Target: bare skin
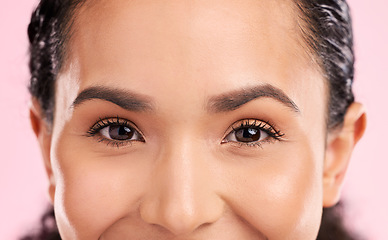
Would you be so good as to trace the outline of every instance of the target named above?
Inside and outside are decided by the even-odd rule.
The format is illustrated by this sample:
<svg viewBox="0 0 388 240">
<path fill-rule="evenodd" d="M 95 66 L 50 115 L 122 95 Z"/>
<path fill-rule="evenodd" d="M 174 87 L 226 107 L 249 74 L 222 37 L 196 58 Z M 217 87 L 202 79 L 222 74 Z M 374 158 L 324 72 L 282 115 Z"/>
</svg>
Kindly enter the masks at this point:
<svg viewBox="0 0 388 240">
<path fill-rule="evenodd" d="M 356 103 L 351 106 L 346 116 L 343 128 L 328 133 L 325 125 L 327 90 L 322 75 L 306 51 L 300 35 L 295 9 L 290 1 L 174 1 L 119 1 L 100 1 L 85 4 L 75 18 L 75 32 L 68 48 L 68 59 L 57 81 L 55 119 L 51 132 L 40 117 L 38 104 L 34 102 L 31 112 L 32 125 L 40 141 L 50 183 L 50 195 L 54 205 L 59 229 L 63 239 L 172 239 L 176 240 L 191 239 L 258 239 L 316 239 L 323 207 L 331 206 L 338 201 L 340 188 L 352 149 L 365 129 L 365 116 L 362 106 Z M 114 140 L 115 127 L 128 134 L 119 135 L 128 139 Z M 251 93 L 251 97 L 245 100 L 242 93 Z M 253 141 L 245 136 L 251 132 Z"/>
</svg>

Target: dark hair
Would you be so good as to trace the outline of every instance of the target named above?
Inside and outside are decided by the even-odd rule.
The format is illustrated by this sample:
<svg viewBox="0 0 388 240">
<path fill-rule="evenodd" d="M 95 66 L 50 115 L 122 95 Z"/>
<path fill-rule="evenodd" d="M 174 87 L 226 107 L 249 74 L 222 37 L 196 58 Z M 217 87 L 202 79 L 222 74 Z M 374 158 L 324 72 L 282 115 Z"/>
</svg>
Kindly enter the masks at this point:
<svg viewBox="0 0 388 240">
<path fill-rule="evenodd" d="M 304 38 L 327 80 L 329 92 L 327 119 L 327 123 L 328 129 L 332 129 L 342 124 L 346 113 L 347 109 L 354 100 L 354 96 L 352 90 L 352 86 L 354 74 L 354 62 L 353 37 L 352 24 L 349 7 L 345 0 L 294 0 L 300 11 L 299 17 L 301 18 L 300 29 Z"/>
<path fill-rule="evenodd" d="M 298 9 L 300 30 L 310 52 L 326 79 L 329 93 L 327 116 L 327 128 L 331 129 L 341 125 L 348 107 L 354 100 L 352 88 L 354 69 L 353 36 L 349 8 L 345 0 L 293 0 Z M 29 89 L 32 96 L 38 100 L 42 109 L 42 113 L 47 122 L 51 123 L 53 119 L 54 99 L 55 91 L 54 87 L 57 76 L 66 58 L 66 47 L 71 35 L 74 14 L 78 6 L 87 0 L 41 0 L 38 6 L 32 15 L 30 24 L 28 28 L 28 34 L 30 42 L 30 68 L 31 76 Z M 347 231 L 342 222 L 342 208 L 340 203 L 334 207 L 323 210 L 321 227 L 317 239 L 336 239 L 347 240 L 356 239 Z M 51 239 L 61 239 L 55 225 L 48 225 L 47 221 L 55 219 L 54 212 L 51 207 L 48 212 L 44 215 L 41 222 L 42 227 L 38 235 L 25 237 L 22 240 Z"/>
<path fill-rule="evenodd" d="M 44 117 L 47 123 L 51 123 L 54 115 L 55 95 L 55 82 L 58 74 L 64 62 L 67 43 L 72 34 L 71 29 L 74 11 L 79 5 L 83 4 L 85 0 L 41 0 L 35 11 L 32 14 L 30 23 L 28 27 L 28 35 L 30 43 L 30 60 L 29 64 L 31 76 L 30 81 L 29 90 L 32 96 L 38 100 Z"/>
</svg>

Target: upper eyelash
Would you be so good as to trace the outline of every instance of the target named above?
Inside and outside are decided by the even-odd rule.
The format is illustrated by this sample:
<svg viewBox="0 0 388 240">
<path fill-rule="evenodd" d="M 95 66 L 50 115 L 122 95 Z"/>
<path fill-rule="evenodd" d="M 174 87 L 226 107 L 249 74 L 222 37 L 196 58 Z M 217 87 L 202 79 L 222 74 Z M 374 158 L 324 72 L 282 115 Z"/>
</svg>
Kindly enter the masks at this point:
<svg viewBox="0 0 388 240">
<path fill-rule="evenodd" d="M 283 133 L 279 130 L 275 129 L 272 124 L 267 121 L 258 120 L 256 119 L 246 119 L 241 121 L 240 126 L 236 127 L 232 126 L 233 131 L 237 131 L 243 128 L 247 128 L 252 127 L 259 128 L 259 129 L 264 131 L 270 136 L 276 139 L 280 139 L 280 138 L 284 137 L 284 133 Z M 252 123 L 248 122 L 250 121 L 255 121 Z"/>
<path fill-rule="evenodd" d="M 127 126 L 133 128 L 132 124 L 130 124 L 129 125 L 128 120 L 122 119 L 118 117 L 113 118 L 111 117 L 107 118 L 103 118 L 105 119 L 99 118 L 99 120 L 87 131 L 87 135 L 90 136 L 94 136 L 102 129 L 108 126 L 112 125 Z"/>
</svg>

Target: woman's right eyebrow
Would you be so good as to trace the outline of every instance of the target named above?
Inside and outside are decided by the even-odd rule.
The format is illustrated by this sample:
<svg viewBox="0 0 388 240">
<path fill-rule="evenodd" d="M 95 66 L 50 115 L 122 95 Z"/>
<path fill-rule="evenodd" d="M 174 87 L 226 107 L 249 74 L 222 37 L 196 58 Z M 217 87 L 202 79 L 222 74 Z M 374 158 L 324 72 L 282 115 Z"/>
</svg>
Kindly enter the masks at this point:
<svg viewBox="0 0 388 240">
<path fill-rule="evenodd" d="M 111 88 L 103 86 L 94 86 L 85 89 L 79 94 L 73 102 L 71 107 L 75 108 L 83 103 L 87 101 L 98 99 L 110 102 L 120 107 L 129 111 L 140 112 L 145 111 L 149 111 L 154 109 L 152 102 L 150 98 L 141 94 L 132 92 L 128 90 L 124 90 L 115 88 Z"/>
</svg>

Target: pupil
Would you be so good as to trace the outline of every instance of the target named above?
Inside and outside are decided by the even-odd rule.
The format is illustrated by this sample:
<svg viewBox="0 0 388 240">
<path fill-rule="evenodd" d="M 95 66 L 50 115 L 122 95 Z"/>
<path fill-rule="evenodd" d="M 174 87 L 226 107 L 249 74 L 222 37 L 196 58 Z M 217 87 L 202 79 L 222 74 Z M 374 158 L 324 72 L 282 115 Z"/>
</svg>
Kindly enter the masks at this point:
<svg viewBox="0 0 388 240">
<path fill-rule="evenodd" d="M 131 131 L 133 130 L 129 128 L 124 126 L 110 126 L 109 129 L 109 135 L 112 139 L 117 140 L 127 140 L 132 138 L 134 133 L 134 131 Z"/>
<path fill-rule="evenodd" d="M 260 131 L 256 129 L 252 128 L 248 128 L 244 129 L 240 129 L 240 130 L 236 132 L 236 139 L 241 142 L 247 142 L 258 141 L 260 138 Z"/>
</svg>

